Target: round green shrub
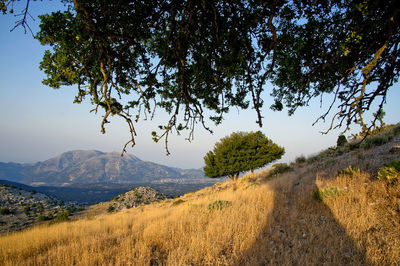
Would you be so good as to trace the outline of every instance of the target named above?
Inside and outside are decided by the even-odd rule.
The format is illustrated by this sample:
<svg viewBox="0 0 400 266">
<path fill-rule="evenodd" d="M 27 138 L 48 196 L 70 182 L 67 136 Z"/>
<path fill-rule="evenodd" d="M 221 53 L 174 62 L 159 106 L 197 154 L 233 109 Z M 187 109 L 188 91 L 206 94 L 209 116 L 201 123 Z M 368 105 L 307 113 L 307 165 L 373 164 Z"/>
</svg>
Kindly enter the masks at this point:
<svg viewBox="0 0 400 266">
<path fill-rule="evenodd" d="M 346 137 L 343 135 L 339 135 L 337 141 L 337 147 L 345 146 L 344 145 L 348 142 Z"/>
</svg>

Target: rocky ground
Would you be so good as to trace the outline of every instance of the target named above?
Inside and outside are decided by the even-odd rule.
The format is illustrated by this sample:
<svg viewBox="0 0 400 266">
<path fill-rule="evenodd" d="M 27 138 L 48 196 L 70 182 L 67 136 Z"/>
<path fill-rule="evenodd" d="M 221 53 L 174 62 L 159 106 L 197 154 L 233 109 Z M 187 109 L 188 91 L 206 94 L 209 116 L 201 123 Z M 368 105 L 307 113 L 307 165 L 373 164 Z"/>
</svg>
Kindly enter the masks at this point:
<svg viewBox="0 0 400 266">
<path fill-rule="evenodd" d="M 166 196 L 163 194 L 150 187 L 138 187 L 125 193 L 119 195 L 113 198 L 109 203 L 108 212 L 114 211 L 136 207 L 142 204 L 147 204 L 158 201 L 166 199 Z"/>
<path fill-rule="evenodd" d="M 53 197 L 33 191 L 28 191 L 8 185 L 0 185 L 0 233 L 11 232 L 16 230 L 20 230 L 29 226 L 47 221 L 55 221 L 69 219 L 67 218 L 80 208 L 72 204 L 67 204 Z"/>
</svg>

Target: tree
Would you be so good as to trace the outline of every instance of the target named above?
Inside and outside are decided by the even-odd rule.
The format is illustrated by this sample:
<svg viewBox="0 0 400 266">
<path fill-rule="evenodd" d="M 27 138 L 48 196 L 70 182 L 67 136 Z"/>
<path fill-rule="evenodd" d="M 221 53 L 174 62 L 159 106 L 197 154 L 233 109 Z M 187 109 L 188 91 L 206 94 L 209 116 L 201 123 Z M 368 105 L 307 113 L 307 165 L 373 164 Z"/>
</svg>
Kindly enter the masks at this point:
<svg viewBox="0 0 400 266">
<path fill-rule="evenodd" d="M 339 109 L 333 116 L 327 132 L 333 128 L 344 126 L 345 132 L 353 122 L 360 124 L 367 133 L 377 122 L 377 115 L 371 123 L 364 121 L 363 114 L 378 102 L 376 114 L 382 113 L 388 90 L 399 80 L 400 11 L 397 0 L 364 0 L 292 1 L 286 0 L 264 1 L 252 0 L 220 1 L 174 0 L 152 1 L 74 1 L 65 1 L 69 10 L 41 16 L 40 32 L 35 37 L 44 45 L 50 45 L 53 49 L 45 53 L 40 66 L 47 76 L 43 83 L 55 88 L 65 85 L 79 87 L 75 101 L 79 103 L 89 96 L 95 111 L 105 108 L 100 130 L 105 133 L 105 125 L 113 114 L 122 117 L 129 125 L 132 139 L 125 145 L 134 144 L 135 125 L 141 117 L 154 116 L 156 108 L 162 108 L 170 114 L 170 119 L 160 126 L 160 133 L 153 131 L 153 138 L 157 141 L 164 137 L 167 148 L 168 135 L 173 131 L 189 130 L 189 141 L 193 136 L 194 125 L 199 122 L 210 131 L 206 124 L 205 109 L 211 112 L 210 119 L 218 125 L 231 107 L 248 108 L 251 104 L 257 115 L 257 123 L 262 126 L 263 92 L 269 80 L 274 86 L 271 96 L 276 100 L 271 109 L 280 111 L 286 106 L 291 115 L 299 107 L 308 105 L 311 99 L 331 93 L 334 97 L 326 112 L 315 121 L 325 120 L 337 104 Z M 15 0 L 0 0 L 0 8 L 5 14 Z M 27 0 L 26 8 L 17 24 L 25 28 L 29 2 Z"/>
<path fill-rule="evenodd" d="M 284 153 L 284 148 L 280 147 L 267 138 L 261 131 L 247 133 L 243 132 L 235 132 L 216 143 L 213 150 L 208 152 L 204 158 L 205 165 L 204 170 L 206 176 L 212 178 L 228 176 L 232 179 L 237 179 L 240 173 L 251 170 L 252 172 L 256 169 L 264 166 L 273 161 L 281 158 Z"/>
</svg>

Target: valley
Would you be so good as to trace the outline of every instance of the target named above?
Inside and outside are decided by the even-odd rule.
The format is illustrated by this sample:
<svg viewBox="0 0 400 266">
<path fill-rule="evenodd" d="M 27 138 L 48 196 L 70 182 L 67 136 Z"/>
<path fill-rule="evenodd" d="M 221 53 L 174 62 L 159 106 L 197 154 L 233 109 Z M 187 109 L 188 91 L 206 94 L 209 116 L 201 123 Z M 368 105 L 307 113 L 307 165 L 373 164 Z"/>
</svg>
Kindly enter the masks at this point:
<svg viewBox="0 0 400 266">
<path fill-rule="evenodd" d="M 170 197 L 187 193 L 214 184 L 216 180 L 206 178 L 200 169 L 179 169 L 141 160 L 135 156 L 127 154 L 122 157 L 117 152 L 106 153 L 93 150 L 77 150 L 66 152 L 42 162 L 32 164 L 0 163 L 0 184 L 7 184 L 36 191 L 54 196 L 63 201 L 86 205 L 109 200 L 118 195 L 140 186 L 150 186 Z"/>
</svg>

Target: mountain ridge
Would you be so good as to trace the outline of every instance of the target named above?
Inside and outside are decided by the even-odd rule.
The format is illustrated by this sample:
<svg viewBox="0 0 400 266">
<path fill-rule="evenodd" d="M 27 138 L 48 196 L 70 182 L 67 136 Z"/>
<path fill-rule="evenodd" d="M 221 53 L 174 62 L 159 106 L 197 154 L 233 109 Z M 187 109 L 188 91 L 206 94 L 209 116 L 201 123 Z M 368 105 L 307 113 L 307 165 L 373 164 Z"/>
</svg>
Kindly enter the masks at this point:
<svg viewBox="0 0 400 266">
<path fill-rule="evenodd" d="M 96 150 L 71 150 L 63 153 L 43 161 L 34 163 L 24 164 L 11 162 L 7 163 L 0 162 L 0 178 L 33 186 L 66 186 L 78 183 L 86 184 L 91 183 L 106 183 L 108 182 L 120 184 L 139 183 L 151 183 L 176 182 L 182 183 L 210 180 L 205 177 L 201 169 L 182 169 L 163 165 L 148 161 L 144 161 L 137 157 L 131 154 L 127 154 L 122 157 L 116 152 L 103 152 Z"/>
</svg>

